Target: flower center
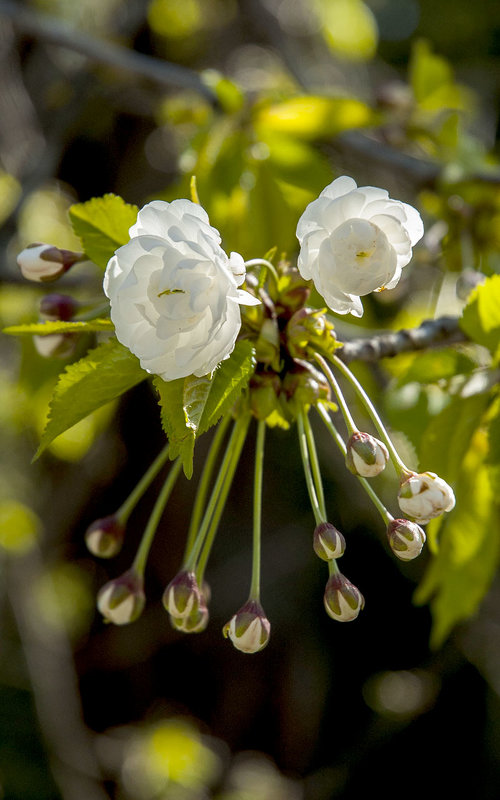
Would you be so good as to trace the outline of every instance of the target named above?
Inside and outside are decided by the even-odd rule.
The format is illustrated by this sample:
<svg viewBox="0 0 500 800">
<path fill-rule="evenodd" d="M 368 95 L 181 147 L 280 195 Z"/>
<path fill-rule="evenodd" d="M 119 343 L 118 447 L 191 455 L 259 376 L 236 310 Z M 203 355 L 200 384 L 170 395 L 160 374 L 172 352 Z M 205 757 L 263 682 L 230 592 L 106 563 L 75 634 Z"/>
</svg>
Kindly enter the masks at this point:
<svg viewBox="0 0 500 800">
<path fill-rule="evenodd" d="M 368 220 L 354 218 L 346 221 L 337 227 L 330 236 L 328 249 L 333 258 L 332 278 L 338 281 L 339 288 L 347 294 L 364 295 L 384 286 L 393 276 L 397 261 L 396 254 L 386 235 L 379 227 Z"/>
</svg>

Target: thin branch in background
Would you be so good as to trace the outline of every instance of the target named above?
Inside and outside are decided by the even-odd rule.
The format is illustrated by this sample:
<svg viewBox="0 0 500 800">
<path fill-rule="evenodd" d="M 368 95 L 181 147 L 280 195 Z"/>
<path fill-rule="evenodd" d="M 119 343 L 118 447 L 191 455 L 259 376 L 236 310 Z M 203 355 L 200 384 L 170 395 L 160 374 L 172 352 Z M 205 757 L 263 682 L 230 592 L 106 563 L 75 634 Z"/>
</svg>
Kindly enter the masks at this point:
<svg viewBox="0 0 500 800">
<path fill-rule="evenodd" d="M 349 342 L 344 342 L 342 347 L 336 353 L 344 363 L 349 363 L 355 360 L 374 362 L 386 357 L 392 357 L 403 353 L 467 342 L 468 338 L 459 326 L 459 318 L 455 317 L 444 316 L 434 320 L 425 320 L 419 327 L 412 329 L 407 329 L 356 339 Z"/>
<path fill-rule="evenodd" d="M 142 54 L 109 41 L 100 40 L 60 22 L 57 18 L 22 7 L 11 0 L 0 0 L 0 15 L 10 18 L 18 31 L 30 36 L 79 53 L 94 62 L 103 64 L 141 76 L 163 86 L 195 90 L 213 103 L 217 103 L 216 95 L 202 80 L 197 72 L 189 68 Z"/>
</svg>

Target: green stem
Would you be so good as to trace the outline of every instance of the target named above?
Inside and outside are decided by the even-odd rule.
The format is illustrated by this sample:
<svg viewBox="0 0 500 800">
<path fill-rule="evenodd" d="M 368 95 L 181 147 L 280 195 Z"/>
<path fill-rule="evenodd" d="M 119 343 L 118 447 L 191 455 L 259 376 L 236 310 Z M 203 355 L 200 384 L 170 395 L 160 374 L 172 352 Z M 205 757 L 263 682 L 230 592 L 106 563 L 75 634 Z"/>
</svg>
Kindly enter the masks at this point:
<svg viewBox="0 0 500 800">
<path fill-rule="evenodd" d="M 360 398 L 369 414 L 382 439 L 385 443 L 389 451 L 390 457 L 399 476 L 406 475 L 410 472 L 400 457 L 395 448 L 379 415 L 368 395 L 359 382 L 347 366 L 336 356 L 332 355 L 330 359 L 351 384 Z"/>
<path fill-rule="evenodd" d="M 143 495 L 168 459 L 169 449 L 168 443 L 161 451 L 128 497 L 117 510 L 116 516 L 121 524 L 125 525 L 131 513 Z"/>
<path fill-rule="evenodd" d="M 223 460 L 204 515 L 203 520 L 199 529 L 195 540 L 189 554 L 185 560 L 183 569 L 186 571 L 194 571 L 195 566 L 202 547 L 220 495 L 223 489 L 229 467 L 235 451 L 241 450 L 247 431 L 250 419 L 250 414 L 245 414 L 237 419 L 233 428 L 230 439 L 227 445 Z"/>
<path fill-rule="evenodd" d="M 213 438 L 207 458 L 204 465 L 200 481 L 197 490 L 188 533 L 185 550 L 185 559 L 186 559 L 194 543 L 200 524 L 213 472 L 223 439 L 230 421 L 231 417 L 228 415 L 223 418 L 218 427 Z"/>
<path fill-rule="evenodd" d="M 299 445 L 308 492 L 316 524 L 326 521 L 326 516 L 323 515 L 317 497 L 311 470 L 307 440 L 305 433 L 304 416 L 304 412 L 302 408 L 297 415 L 297 427 L 298 431 Z"/>
<path fill-rule="evenodd" d="M 337 563 L 335 559 L 331 559 L 328 561 L 329 577 L 340 573 Z"/>
<path fill-rule="evenodd" d="M 320 469 L 314 437 L 307 411 L 303 415 L 303 419 L 304 427 L 308 448 L 314 483 L 319 505 L 323 517 L 326 521 L 326 506 Z"/>
<path fill-rule="evenodd" d="M 221 489 L 210 521 L 196 569 L 196 578 L 199 585 L 201 586 L 203 579 L 204 573 L 225 505 L 229 491 L 231 487 L 244 443 L 248 426 L 248 423 L 246 428 L 235 444 L 223 480 Z"/>
<path fill-rule="evenodd" d="M 169 497 L 173 489 L 182 466 L 182 461 L 178 457 L 172 466 L 154 505 L 132 566 L 139 575 L 143 575 L 148 555 L 159 523 Z"/>
<path fill-rule="evenodd" d="M 350 436 L 358 430 L 346 402 L 340 387 L 336 379 L 324 358 L 319 353 L 315 353 L 315 359 L 321 367 L 327 379 L 331 385 L 334 391 L 338 401 L 340 409 Z"/>
<path fill-rule="evenodd" d="M 266 267 L 272 274 L 277 285 L 279 280 L 278 274 L 273 264 L 269 261 L 265 259 L 256 258 L 245 262 L 245 267 L 248 267 L 262 265 Z"/>
<path fill-rule="evenodd" d="M 375 492 L 369 482 L 364 477 L 357 475 L 358 479 L 380 514 L 385 523 L 388 524 L 393 518 Z M 346 455 L 347 448 L 342 438 L 331 420 L 329 415 L 326 409 L 323 405 L 319 404 L 317 410 L 329 432 L 344 456 Z"/>
<path fill-rule="evenodd" d="M 74 321 L 87 321 L 102 317 L 103 316 L 108 317 L 110 313 L 110 306 L 109 302 L 90 309 L 89 311 L 79 314 L 75 316 Z"/>
<path fill-rule="evenodd" d="M 252 570 L 251 584 L 249 596 L 249 600 L 260 601 L 260 577 L 261 555 L 261 527 L 263 467 L 266 424 L 264 420 L 258 421 L 255 457 L 254 484 L 253 511 L 253 547 Z"/>
</svg>

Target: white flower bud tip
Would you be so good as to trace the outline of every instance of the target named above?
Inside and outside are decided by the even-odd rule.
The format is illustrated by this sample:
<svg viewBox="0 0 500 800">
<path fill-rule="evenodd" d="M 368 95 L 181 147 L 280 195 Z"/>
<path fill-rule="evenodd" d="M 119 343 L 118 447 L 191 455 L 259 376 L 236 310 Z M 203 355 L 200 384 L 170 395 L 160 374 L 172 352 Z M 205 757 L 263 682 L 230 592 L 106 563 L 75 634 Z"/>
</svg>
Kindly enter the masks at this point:
<svg viewBox="0 0 500 800">
<path fill-rule="evenodd" d="M 97 602 L 98 609 L 107 621 L 119 625 L 129 624 L 137 619 L 143 611 L 145 603 L 145 596 L 143 588 L 143 579 L 132 568 L 119 577 L 105 584 L 98 593 Z"/>
<path fill-rule="evenodd" d="M 404 561 L 408 561 L 417 557 L 421 552 L 426 540 L 426 536 L 423 530 L 417 523 L 404 519 L 394 519 L 389 524 L 387 528 L 387 534 L 390 546 L 394 554 L 400 559 Z"/>
<path fill-rule="evenodd" d="M 331 576 L 326 586 L 324 596 L 324 604 L 326 612 L 331 618 L 342 622 L 351 621 L 357 618 L 364 605 L 364 598 L 360 591 L 340 572 Z"/>
<path fill-rule="evenodd" d="M 205 606 L 203 598 L 194 573 L 187 571 L 182 571 L 169 583 L 164 592 L 162 600 L 164 606 L 171 616 L 180 619 L 185 619 L 192 616 L 196 616 L 199 609 Z"/>
<path fill-rule="evenodd" d="M 110 558 L 116 555 L 121 549 L 124 540 L 125 528 L 115 514 L 99 519 L 90 525 L 85 534 L 85 540 L 88 550 L 95 556 L 103 558 Z"/>
<path fill-rule="evenodd" d="M 75 335 L 70 333 L 62 333 L 60 334 L 38 335 L 33 335 L 33 343 L 38 354 L 44 358 L 58 358 L 62 359 L 70 357 L 74 353 L 77 340 Z"/>
<path fill-rule="evenodd" d="M 356 431 L 350 438 L 347 444 L 346 461 L 346 465 L 352 473 L 366 478 L 375 476 L 384 470 L 389 458 L 389 454 L 387 448 L 384 443 L 367 433 Z"/>
<path fill-rule="evenodd" d="M 402 269 L 412 258 L 412 247 L 423 237 L 423 225 L 419 213 L 410 205 L 390 199 L 386 190 L 373 187 L 358 187 L 352 177 L 342 176 L 333 181 L 306 209 L 298 222 L 297 235 L 301 246 L 297 268 L 306 280 L 312 279 L 316 288 L 333 311 L 342 314 L 350 313 L 361 318 L 363 309 L 360 297 L 375 291 L 394 288 L 399 281 Z"/>
<path fill-rule="evenodd" d="M 17 263 L 21 270 L 22 276 L 29 280 L 39 282 L 48 282 L 56 280 L 78 261 L 82 260 L 83 254 L 58 248 L 50 244 L 38 243 L 34 243 L 25 248 L 17 257 Z"/>
<path fill-rule="evenodd" d="M 455 497 L 452 489 L 445 481 L 432 472 L 418 473 L 413 472 L 404 476 L 401 482 L 398 497 L 398 503 L 404 514 L 415 520 L 420 524 L 426 524 L 431 519 L 451 510 L 455 505 Z"/>
<path fill-rule="evenodd" d="M 263 649 L 269 642 L 271 625 L 261 605 L 257 601 L 251 600 L 246 603 L 226 624 L 223 629 L 223 635 L 231 640 L 235 648 L 245 653 L 256 653 Z"/>
<path fill-rule="evenodd" d="M 207 214 L 202 207 L 188 200 L 176 200 L 172 202 L 153 201 L 139 211 L 137 222 L 130 229 L 131 240 L 118 250 L 108 263 L 104 279 L 104 290 L 111 303 L 111 316 L 118 340 L 139 358 L 142 368 L 168 381 L 191 375 L 203 376 L 212 372 L 233 350 L 241 325 L 240 305 L 253 305 L 261 303 L 255 296 L 238 288 L 245 280 L 245 268 L 242 256 L 232 252 L 229 258 L 221 248 L 219 231 L 210 226 Z"/>
<path fill-rule="evenodd" d="M 315 552 L 321 559 L 326 561 L 339 558 L 344 554 L 346 545 L 344 535 L 331 524 L 327 522 L 323 522 L 316 526 L 313 537 L 313 547 Z"/>
</svg>

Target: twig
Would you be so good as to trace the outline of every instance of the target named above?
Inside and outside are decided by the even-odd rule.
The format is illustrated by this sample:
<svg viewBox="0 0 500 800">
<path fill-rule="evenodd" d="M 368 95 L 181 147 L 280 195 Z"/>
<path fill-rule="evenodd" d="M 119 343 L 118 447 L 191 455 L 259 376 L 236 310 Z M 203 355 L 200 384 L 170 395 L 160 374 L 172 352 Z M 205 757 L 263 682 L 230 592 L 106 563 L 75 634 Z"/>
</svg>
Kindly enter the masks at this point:
<svg viewBox="0 0 500 800">
<path fill-rule="evenodd" d="M 349 363 L 355 360 L 374 362 L 386 357 L 393 357 L 402 353 L 461 343 L 468 341 L 466 334 L 459 328 L 459 318 L 446 316 L 433 320 L 426 320 L 419 327 L 362 338 L 343 343 L 343 347 L 336 351 L 336 355 L 345 363 Z"/>
<path fill-rule="evenodd" d="M 10 18 L 17 29 L 28 35 L 77 52 L 94 62 L 105 64 L 139 75 L 163 86 L 194 89 L 213 103 L 217 103 L 216 95 L 202 80 L 196 71 L 137 52 L 111 42 L 97 39 L 87 34 L 70 27 L 52 16 L 35 12 L 9 0 L 0 0 L 0 14 Z"/>
</svg>

